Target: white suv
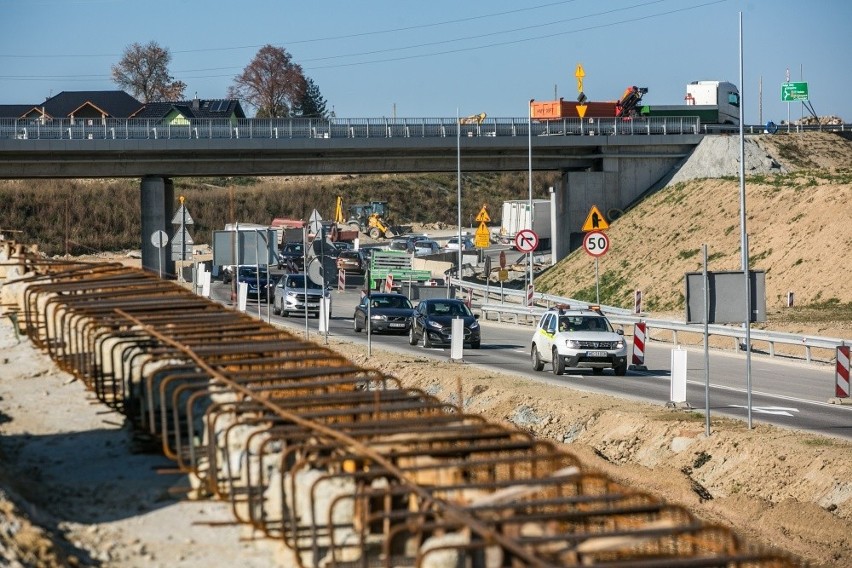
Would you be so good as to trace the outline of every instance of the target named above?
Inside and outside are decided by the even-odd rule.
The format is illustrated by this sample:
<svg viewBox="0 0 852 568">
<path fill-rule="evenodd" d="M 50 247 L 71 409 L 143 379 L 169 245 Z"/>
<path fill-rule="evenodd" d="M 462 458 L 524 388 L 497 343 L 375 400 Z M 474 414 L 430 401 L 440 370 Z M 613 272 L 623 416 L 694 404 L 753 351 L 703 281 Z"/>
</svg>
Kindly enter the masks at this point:
<svg viewBox="0 0 852 568">
<path fill-rule="evenodd" d="M 612 368 L 617 376 L 625 376 L 627 368 L 627 346 L 621 330 L 616 332 L 603 314 L 593 310 L 561 309 L 551 309 L 542 316 L 533 335 L 531 345 L 531 359 L 534 370 L 541 371 L 546 362 L 551 362 L 555 375 L 562 375 L 566 368 L 591 368 L 595 374 L 601 374 L 605 368 Z"/>
</svg>

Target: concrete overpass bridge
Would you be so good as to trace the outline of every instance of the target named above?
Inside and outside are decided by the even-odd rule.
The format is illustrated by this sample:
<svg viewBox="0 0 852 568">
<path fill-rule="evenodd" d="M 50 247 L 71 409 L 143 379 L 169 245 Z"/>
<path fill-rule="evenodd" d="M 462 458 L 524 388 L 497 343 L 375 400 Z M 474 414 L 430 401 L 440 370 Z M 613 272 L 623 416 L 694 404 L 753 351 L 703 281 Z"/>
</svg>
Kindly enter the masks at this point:
<svg viewBox="0 0 852 568">
<path fill-rule="evenodd" d="M 173 237 L 174 177 L 211 176 L 319 175 L 353 173 L 411 173 L 444 172 L 483 172 L 556 170 L 562 172 L 561 184 L 552 193 L 557 231 L 552 241 L 557 259 L 579 245 L 582 234 L 579 230 L 592 204 L 605 212 L 626 207 L 652 188 L 688 156 L 704 135 L 696 118 L 659 118 L 629 119 L 570 119 L 532 123 L 526 118 L 487 119 L 479 124 L 459 124 L 456 118 L 388 119 L 291 119 L 195 120 L 177 126 L 142 120 L 57 120 L 45 123 L 17 120 L 0 120 L 0 178 L 88 178 L 139 177 L 142 212 L 142 261 L 145 268 L 157 270 L 158 251 L 149 240 L 154 231 L 163 230 Z"/>
</svg>

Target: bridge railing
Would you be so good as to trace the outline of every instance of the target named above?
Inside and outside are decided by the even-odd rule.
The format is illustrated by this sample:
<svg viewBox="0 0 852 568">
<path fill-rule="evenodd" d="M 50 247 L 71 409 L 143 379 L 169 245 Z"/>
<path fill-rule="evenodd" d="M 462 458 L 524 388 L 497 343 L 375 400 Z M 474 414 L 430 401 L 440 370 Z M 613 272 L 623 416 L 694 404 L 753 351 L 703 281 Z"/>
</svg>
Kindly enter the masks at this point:
<svg viewBox="0 0 852 568">
<path fill-rule="evenodd" d="M 176 122 L 148 119 L 55 119 L 49 120 L 0 118 L 0 139 L 37 140 L 110 140 L 275 139 L 407 138 L 490 137 L 528 137 L 532 127 L 532 136 L 608 136 L 706 134 L 738 131 L 738 127 L 729 125 L 702 125 L 696 117 L 573 118 L 531 122 L 525 118 L 487 118 L 479 124 L 459 124 L 455 118 L 345 118 L 315 119 L 303 118 L 195 119 Z M 793 130 L 849 131 L 852 125 L 793 125 Z M 747 134 L 761 134 L 766 128 L 762 125 L 748 125 L 743 128 Z"/>
<path fill-rule="evenodd" d="M 529 123 L 528 118 L 488 118 L 478 124 L 459 124 L 455 118 L 337 118 L 327 119 L 289 118 L 245 119 L 196 119 L 173 122 L 149 119 L 0 119 L 0 139 L 35 140 L 119 140 L 268 139 L 413 138 L 528 137 L 532 126 L 532 136 L 656 135 L 700 133 L 698 121 L 693 117 L 626 118 L 575 118 Z"/>
</svg>

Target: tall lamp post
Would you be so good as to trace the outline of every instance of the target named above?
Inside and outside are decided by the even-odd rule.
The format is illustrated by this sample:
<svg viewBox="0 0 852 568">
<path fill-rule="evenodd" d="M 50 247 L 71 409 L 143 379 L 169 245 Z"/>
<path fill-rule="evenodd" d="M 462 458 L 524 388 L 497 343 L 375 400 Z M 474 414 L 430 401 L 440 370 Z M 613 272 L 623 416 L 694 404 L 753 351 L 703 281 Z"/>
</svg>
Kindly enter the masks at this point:
<svg viewBox="0 0 852 568">
<path fill-rule="evenodd" d="M 749 266 L 748 236 L 746 226 L 746 204 L 744 130 L 744 114 L 742 90 L 744 90 L 743 79 L 744 75 L 743 66 L 744 61 L 743 48 L 743 19 L 742 12 L 739 12 L 739 80 L 741 89 L 739 111 L 739 158 L 740 204 L 741 248 L 741 265 L 744 276 L 744 286 L 746 310 L 744 328 L 745 334 L 746 364 L 747 404 L 747 418 L 748 428 L 752 430 L 752 406 L 751 347 L 750 343 L 751 339 L 750 326 L 752 314 Z"/>
<path fill-rule="evenodd" d="M 461 125 L 461 121 L 458 108 L 457 109 L 457 119 L 456 123 L 457 137 L 457 215 L 458 237 L 458 270 L 459 290 L 461 290 L 462 272 L 462 230 L 461 197 L 461 172 L 460 149 L 460 142 L 461 138 L 460 133 Z"/>
<path fill-rule="evenodd" d="M 529 191 L 528 202 L 530 225 L 530 230 L 533 230 L 533 188 L 532 165 L 532 105 L 535 100 L 530 98 L 528 108 L 528 167 Z M 529 286 L 533 288 L 533 261 L 534 251 L 530 251 L 529 256 Z"/>
</svg>

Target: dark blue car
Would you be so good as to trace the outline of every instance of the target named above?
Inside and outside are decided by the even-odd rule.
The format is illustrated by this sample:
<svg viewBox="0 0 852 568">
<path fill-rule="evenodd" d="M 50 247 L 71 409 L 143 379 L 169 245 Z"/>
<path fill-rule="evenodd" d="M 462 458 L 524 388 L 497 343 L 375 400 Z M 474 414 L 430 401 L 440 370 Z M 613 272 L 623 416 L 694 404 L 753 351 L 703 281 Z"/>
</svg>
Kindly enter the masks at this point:
<svg viewBox="0 0 852 568">
<path fill-rule="evenodd" d="M 452 320 L 460 318 L 464 320 L 464 336 L 463 343 L 474 349 L 479 349 L 481 342 L 480 326 L 478 322 L 478 315 L 474 315 L 462 300 L 438 298 L 431 298 L 420 301 L 415 311 L 409 332 L 409 344 L 416 345 L 419 341 L 424 348 L 428 348 L 434 345 L 445 345 L 451 343 Z"/>
<path fill-rule="evenodd" d="M 266 267 L 260 267 L 259 274 L 260 278 L 258 280 L 258 269 L 254 266 L 240 266 L 238 273 L 238 281 L 246 283 L 248 287 L 247 300 L 266 300 L 275 283 L 273 278 L 270 275 Z M 260 281 L 260 286 L 257 285 Z"/>
</svg>

